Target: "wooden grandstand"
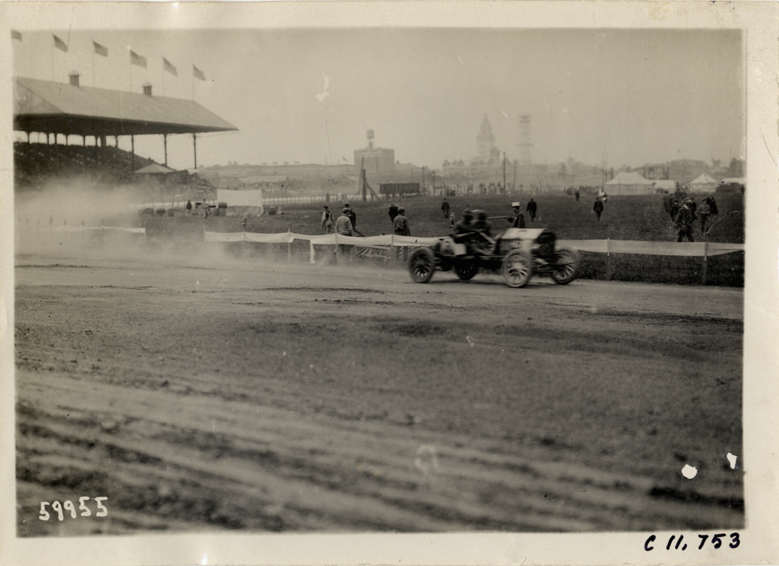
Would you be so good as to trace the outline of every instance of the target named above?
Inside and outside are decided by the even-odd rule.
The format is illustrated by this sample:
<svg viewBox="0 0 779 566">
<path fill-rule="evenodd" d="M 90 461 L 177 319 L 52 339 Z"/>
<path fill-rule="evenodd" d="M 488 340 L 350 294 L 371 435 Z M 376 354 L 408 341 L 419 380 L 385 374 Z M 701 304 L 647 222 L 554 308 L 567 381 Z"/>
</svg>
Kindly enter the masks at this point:
<svg viewBox="0 0 779 566">
<path fill-rule="evenodd" d="M 135 155 L 134 146 L 135 135 L 161 135 L 167 164 L 167 136 L 173 134 L 192 134 L 194 170 L 197 168 L 197 135 L 203 133 L 233 131 L 237 128 L 194 101 L 153 96 L 151 85 L 145 85 L 143 94 L 80 86 L 78 73 L 70 74 L 70 83 L 66 84 L 27 78 L 15 78 L 13 130 L 27 133 L 27 141 L 15 143 L 16 182 L 23 186 L 33 180 L 62 174 L 83 173 L 120 179 L 153 162 Z M 131 152 L 118 149 L 118 139 L 124 136 L 130 136 Z M 30 143 L 32 133 L 45 134 L 46 143 Z M 81 136 L 82 145 L 68 144 L 69 136 Z M 115 142 L 113 147 L 106 142 L 112 136 Z M 93 137 L 93 144 L 88 146 L 87 140 Z"/>
</svg>

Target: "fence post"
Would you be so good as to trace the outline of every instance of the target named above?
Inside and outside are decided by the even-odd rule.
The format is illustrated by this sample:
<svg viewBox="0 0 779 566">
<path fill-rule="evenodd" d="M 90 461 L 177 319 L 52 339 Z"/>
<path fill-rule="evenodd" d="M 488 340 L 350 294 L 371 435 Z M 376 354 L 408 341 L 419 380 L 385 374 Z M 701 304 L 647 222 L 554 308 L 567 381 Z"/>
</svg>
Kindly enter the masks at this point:
<svg viewBox="0 0 779 566">
<path fill-rule="evenodd" d="M 393 261 L 395 260 L 394 238 L 394 230 L 393 233 L 391 235 L 391 255 L 390 260 Z"/>
<path fill-rule="evenodd" d="M 701 284 L 705 286 L 707 279 L 707 259 L 708 243 L 708 239 L 705 235 L 704 244 L 704 250 L 702 268 L 702 273 Z"/>
<path fill-rule="evenodd" d="M 607 240 L 607 244 L 606 267 L 606 281 L 610 281 L 612 277 L 612 270 L 610 252 L 610 236 Z"/>
<path fill-rule="evenodd" d="M 340 264 L 340 255 L 337 240 L 338 233 L 336 230 L 334 233 L 335 248 L 336 260 L 336 264 Z"/>
</svg>

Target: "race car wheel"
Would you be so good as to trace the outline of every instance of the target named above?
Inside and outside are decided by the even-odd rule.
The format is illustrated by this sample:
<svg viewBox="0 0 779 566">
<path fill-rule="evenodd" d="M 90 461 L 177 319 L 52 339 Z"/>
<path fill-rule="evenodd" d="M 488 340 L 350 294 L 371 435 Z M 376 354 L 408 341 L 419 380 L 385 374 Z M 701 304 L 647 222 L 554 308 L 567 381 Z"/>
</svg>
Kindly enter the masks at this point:
<svg viewBox="0 0 779 566">
<path fill-rule="evenodd" d="M 464 280 L 469 280 L 473 278 L 479 271 L 479 267 L 471 262 L 456 262 L 453 267 L 455 273 L 459 279 Z"/>
<path fill-rule="evenodd" d="M 576 279 L 579 275 L 580 263 L 580 257 L 576 250 L 565 248 L 557 250 L 558 258 L 555 269 L 551 274 L 552 279 L 557 283 L 563 285 L 567 284 Z"/>
<path fill-rule="evenodd" d="M 508 286 L 515 288 L 520 288 L 525 286 L 531 278 L 533 269 L 533 263 L 531 258 L 523 252 L 519 250 L 515 250 L 506 255 L 503 261 L 502 269 L 505 281 Z"/>
<path fill-rule="evenodd" d="M 427 283 L 432 277 L 435 270 L 435 257 L 432 250 L 428 248 L 418 248 L 411 253 L 408 264 L 410 274 L 413 281 L 417 283 Z"/>
</svg>

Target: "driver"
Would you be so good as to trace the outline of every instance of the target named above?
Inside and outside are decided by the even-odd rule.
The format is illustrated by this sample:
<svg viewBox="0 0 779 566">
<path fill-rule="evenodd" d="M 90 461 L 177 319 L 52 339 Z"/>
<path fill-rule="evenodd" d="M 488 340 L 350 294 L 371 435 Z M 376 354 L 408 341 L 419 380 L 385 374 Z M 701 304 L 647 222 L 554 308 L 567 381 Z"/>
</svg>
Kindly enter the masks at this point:
<svg viewBox="0 0 779 566">
<path fill-rule="evenodd" d="M 457 243 L 466 241 L 473 232 L 472 222 L 473 214 L 471 210 L 465 209 L 462 214 L 462 219 L 453 226 L 451 235 Z"/>
<path fill-rule="evenodd" d="M 479 237 L 475 239 L 472 243 L 474 250 L 479 253 L 489 254 L 494 241 L 491 236 L 491 226 L 487 219 L 487 213 L 483 211 L 477 211 L 477 220 L 472 225 L 472 229 Z"/>
<path fill-rule="evenodd" d="M 487 220 L 487 213 L 483 211 L 478 211 L 477 216 L 476 222 L 472 224 L 472 229 L 477 232 L 481 233 L 491 239 L 491 224 Z"/>
</svg>

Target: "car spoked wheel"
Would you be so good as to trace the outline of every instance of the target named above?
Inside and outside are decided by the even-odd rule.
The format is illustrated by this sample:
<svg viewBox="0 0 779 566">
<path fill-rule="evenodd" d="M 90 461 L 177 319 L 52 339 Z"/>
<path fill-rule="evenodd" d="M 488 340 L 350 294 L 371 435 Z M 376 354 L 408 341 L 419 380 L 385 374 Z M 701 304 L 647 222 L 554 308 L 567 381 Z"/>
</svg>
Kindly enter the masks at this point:
<svg viewBox="0 0 779 566">
<path fill-rule="evenodd" d="M 556 263 L 556 268 L 551 274 L 553 280 L 557 283 L 563 285 L 567 284 L 576 279 L 579 275 L 580 263 L 580 258 L 578 252 L 572 249 L 563 248 L 557 251 L 558 259 Z"/>
<path fill-rule="evenodd" d="M 504 259 L 502 268 L 505 281 L 508 286 L 515 288 L 525 287 L 532 275 L 533 267 L 532 259 L 523 252 L 518 250 L 510 252 Z"/>
<path fill-rule="evenodd" d="M 428 248 L 418 248 L 411 253 L 408 265 L 410 274 L 413 281 L 417 283 L 427 283 L 432 277 L 435 270 L 435 257 L 433 252 Z"/>
<path fill-rule="evenodd" d="M 458 278 L 462 280 L 470 280 L 477 274 L 479 270 L 478 266 L 471 262 L 459 262 L 454 265 L 453 269 Z"/>
</svg>

